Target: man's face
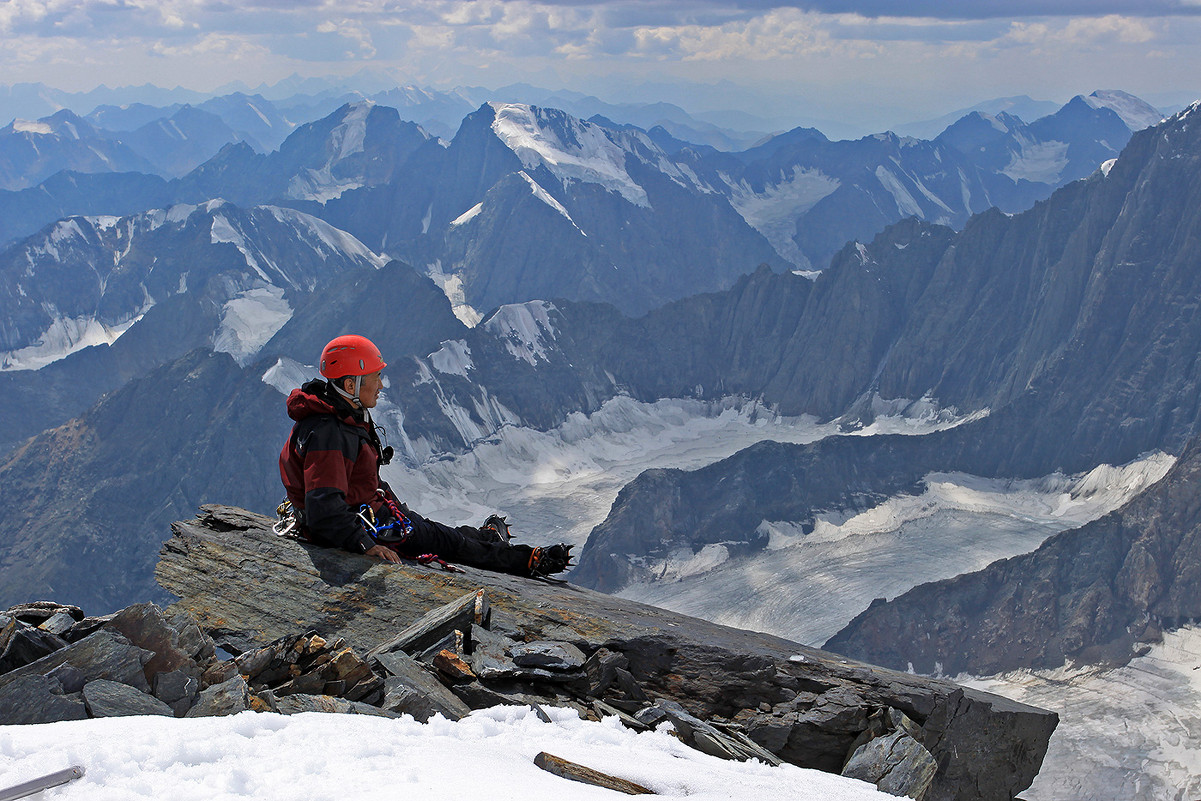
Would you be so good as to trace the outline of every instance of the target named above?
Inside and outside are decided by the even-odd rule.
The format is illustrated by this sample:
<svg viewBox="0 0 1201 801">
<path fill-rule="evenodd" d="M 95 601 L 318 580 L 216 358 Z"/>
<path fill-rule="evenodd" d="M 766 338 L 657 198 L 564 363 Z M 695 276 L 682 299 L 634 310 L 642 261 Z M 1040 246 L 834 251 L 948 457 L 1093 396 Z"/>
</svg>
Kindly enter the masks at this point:
<svg viewBox="0 0 1201 801">
<path fill-rule="evenodd" d="M 382 371 L 363 376 L 359 392 L 359 400 L 363 407 L 369 409 L 374 408 L 377 404 L 380 392 L 383 388 Z M 354 379 L 350 378 L 346 383 L 345 389 L 349 392 L 353 392 Z"/>
</svg>

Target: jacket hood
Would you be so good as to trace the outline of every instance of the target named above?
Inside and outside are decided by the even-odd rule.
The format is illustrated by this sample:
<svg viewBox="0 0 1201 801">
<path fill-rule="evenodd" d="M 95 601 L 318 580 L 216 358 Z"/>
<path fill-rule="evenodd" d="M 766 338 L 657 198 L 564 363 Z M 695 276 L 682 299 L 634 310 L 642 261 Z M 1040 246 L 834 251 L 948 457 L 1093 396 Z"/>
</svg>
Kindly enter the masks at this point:
<svg viewBox="0 0 1201 801">
<path fill-rule="evenodd" d="M 324 415 L 334 414 L 353 423 L 362 423 L 355 411 L 331 391 L 328 383 L 320 379 L 315 379 L 292 391 L 285 402 L 288 416 L 295 421 L 300 421 L 308 417 L 319 414 Z"/>
</svg>

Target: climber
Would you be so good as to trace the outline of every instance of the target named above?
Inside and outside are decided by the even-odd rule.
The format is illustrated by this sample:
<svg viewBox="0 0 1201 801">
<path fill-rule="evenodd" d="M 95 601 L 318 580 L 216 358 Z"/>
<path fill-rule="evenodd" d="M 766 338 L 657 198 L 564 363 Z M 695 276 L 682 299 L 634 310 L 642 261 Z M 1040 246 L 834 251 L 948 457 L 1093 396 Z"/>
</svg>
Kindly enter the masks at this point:
<svg viewBox="0 0 1201 801">
<path fill-rule="evenodd" d="M 563 571 L 569 566 L 571 546 L 563 544 L 541 547 L 511 544 L 509 527 L 504 518 L 493 514 L 480 527 L 464 526 L 453 527 L 424 518 L 399 501 L 380 476 L 380 466 L 389 463 L 393 448 L 381 446 L 381 428 L 373 422 L 370 410 L 376 406 L 383 386 L 382 371 L 386 365 L 378 348 L 364 336 L 343 335 L 329 342 L 322 351 L 319 370 L 326 380 L 315 379 L 292 391 L 286 404 L 289 416 L 295 421 L 290 438 L 281 451 L 279 464 L 288 502 L 299 536 L 318 545 L 340 548 L 395 563 L 403 558 L 454 562 L 517 575 L 545 576 Z"/>
</svg>

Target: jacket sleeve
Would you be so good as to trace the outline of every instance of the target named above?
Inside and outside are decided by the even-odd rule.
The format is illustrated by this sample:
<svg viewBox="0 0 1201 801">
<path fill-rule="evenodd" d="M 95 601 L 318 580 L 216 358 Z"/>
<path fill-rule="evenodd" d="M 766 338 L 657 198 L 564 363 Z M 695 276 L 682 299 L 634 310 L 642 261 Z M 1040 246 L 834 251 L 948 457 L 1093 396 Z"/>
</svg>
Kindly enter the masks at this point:
<svg viewBox="0 0 1201 801">
<path fill-rule="evenodd" d="M 358 440 L 349 441 L 342 436 L 336 421 L 331 424 L 316 427 L 297 445 L 303 455 L 305 498 L 305 524 L 310 535 L 320 544 L 340 548 L 355 553 L 364 553 L 376 544 L 363 528 L 356 513 L 346 502 L 350 473 L 358 454 Z"/>
</svg>

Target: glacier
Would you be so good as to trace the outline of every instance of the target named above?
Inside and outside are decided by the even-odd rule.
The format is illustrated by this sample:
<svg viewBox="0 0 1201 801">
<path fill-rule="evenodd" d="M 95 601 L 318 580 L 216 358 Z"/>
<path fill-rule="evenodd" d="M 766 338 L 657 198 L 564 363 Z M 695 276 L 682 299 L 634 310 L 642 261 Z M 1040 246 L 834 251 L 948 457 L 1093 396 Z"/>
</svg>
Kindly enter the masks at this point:
<svg viewBox="0 0 1201 801">
<path fill-rule="evenodd" d="M 1042 768 L 1031 787 L 1021 795 L 1029 801 L 1058 801 L 1062 799 L 1120 799 L 1124 801 L 1173 801 L 1201 797 L 1201 752 L 1196 747 L 1201 735 L 1201 627 L 1194 624 L 1164 634 L 1161 642 L 1148 646 L 1145 653 L 1122 667 L 1068 666 L 1052 670 L 1022 670 L 990 677 L 956 676 L 956 682 L 1057 712 L 1061 717 Z"/>
<path fill-rule="evenodd" d="M 868 510 L 827 513 L 818 517 L 810 534 L 797 522 L 764 520 L 757 530 L 768 537 L 767 551 L 737 561 L 722 557 L 721 546 L 710 546 L 698 553 L 684 551 L 651 566 L 660 580 L 628 586 L 617 595 L 732 626 L 769 633 L 819 647 L 877 597 L 892 598 L 920 584 L 979 570 L 994 561 L 1032 551 L 1053 534 L 1085 524 L 1121 506 L 1167 473 L 1176 458 L 1157 452 L 1120 467 L 1102 465 L 1080 476 L 1055 474 L 1032 480 L 987 479 L 963 474 L 930 473 L 921 495 L 898 495 Z"/>
</svg>

